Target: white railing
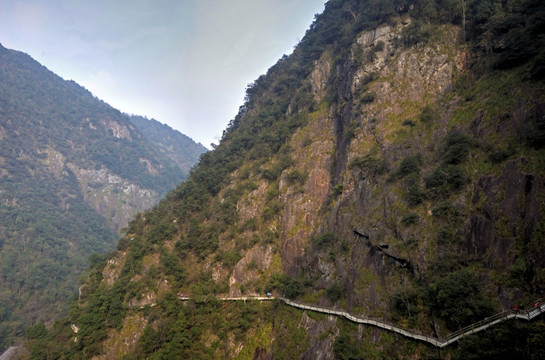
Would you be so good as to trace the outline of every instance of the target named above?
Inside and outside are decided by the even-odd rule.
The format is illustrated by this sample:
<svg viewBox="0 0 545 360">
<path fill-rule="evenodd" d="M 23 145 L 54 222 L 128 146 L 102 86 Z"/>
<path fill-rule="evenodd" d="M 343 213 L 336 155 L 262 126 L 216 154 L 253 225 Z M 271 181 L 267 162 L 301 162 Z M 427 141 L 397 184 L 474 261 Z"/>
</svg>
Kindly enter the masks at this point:
<svg viewBox="0 0 545 360">
<path fill-rule="evenodd" d="M 507 320 L 515 318 L 529 321 L 545 312 L 545 304 L 540 303 L 532 309 L 526 311 L 514 310 L 502 312 L 465 327 L 450 334 L 444 340 L 415 333 L 382 321 L 365 318 L 361 318 L 341 310 L 313 306 L 295 302 L 286 298 L 270 296 L 265 297 L 255 296 L 246 296 L 244 297 L 218 297 L 217 299 L 221 301 L 260 301 L 279 300 L 290 306 L 301 309 L 337 316 L 344 317 L 348 320 L 360 324 L 365 324 L 375 326 L 420 341 L 426 342 L 436 347 L 443 348 L 459 340 L 464 337 L 481 331 Z M 180 296 L 180 300 L 189 300 L 189 296 Z"/>
</svg>

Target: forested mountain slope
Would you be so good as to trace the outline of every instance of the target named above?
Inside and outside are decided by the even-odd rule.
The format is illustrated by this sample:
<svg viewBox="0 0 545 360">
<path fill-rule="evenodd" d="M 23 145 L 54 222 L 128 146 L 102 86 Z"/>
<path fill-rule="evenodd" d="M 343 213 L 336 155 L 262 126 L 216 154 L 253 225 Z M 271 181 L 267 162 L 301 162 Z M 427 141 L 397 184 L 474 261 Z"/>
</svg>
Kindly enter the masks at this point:
<svg viewBox="0 0 545 360">
<path fill-rule="evenodd" d="M 156 120 L 152 119 L 148 119 L 140 116 L 130 116 L 130 120 L 149 142 L 163 154 L 172 160 L 176 164 L 187 174 L 191 168 L 197 161 L 200 155 L 208 150 L 201 143 L 196 143 L 187 136 L 177 131 L 175 131 L 166 124 L 162 124 Z"/>
<path fill-rule="evenodd" d="M 285 306 L 279 302 L 220 302 L 217 297 L 262 294 L 267 291 L 316 306 L 339 308 L 363 318 L 375 318 L 430 337 L 439 337 L 515 305 L 529 307 L 543 294 L 545 269 L 545 85 L 545 5 L 540 1 L 330 0 L 291 55 L 286 56 L 248 87 L 246 100 L 226 130 L 216 150 L 204 154 L 190 176 L 153 209 L 135 216 L 113 253 L 93 265 L 68 318 L 58 321 L 53 328 L 33 327 L 27 346 L 30 358 L 152 359 L 183 358 L 295 359 L 432 358 L 542 358 L 545 350 L 543 319 L 527 324 L 513 321 L 465 339 L 441 351 L 385 331 Z M 190 301 L 179 301 L 178 292 L 190 293 Z"/>
<path fill-rule="evenodd" d="M 12 335 L 21 335 L 25 324 L 47 321 L 66 313 L 66 304 L 76 288 L 76 280 L 86 266 L 88 257 L 95 253 L 103 253 L 112 250 L 118 238 L 117 234 L 134 214 L 155 205 L 160 198 L 184 179 L 190 168 L 189 163 L 197 160 L 199 147 L 186 156 L 186 166 L 182 168 L 166 156 L 131 123 L 129 117 L 112 108 L 72 81 L 65 81 L 49 71 L 26 54 L 5 48 L 0 45 L 0 346 Z M 170 129 L 171 136 L 178 136 L 176 132 Z"/>
</svg>

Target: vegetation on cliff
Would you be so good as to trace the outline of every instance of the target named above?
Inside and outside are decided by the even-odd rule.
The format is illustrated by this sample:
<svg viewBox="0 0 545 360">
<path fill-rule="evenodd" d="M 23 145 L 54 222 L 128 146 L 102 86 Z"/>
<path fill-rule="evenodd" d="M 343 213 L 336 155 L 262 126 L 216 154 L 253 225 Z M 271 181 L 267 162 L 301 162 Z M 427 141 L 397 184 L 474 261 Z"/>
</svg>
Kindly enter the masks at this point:
<svg viewBox="0 0 545 360">
<path fill-rule="evenodd" d="M 90 358 L 94 356 L 125 358 L 342 358 L 438 358 L 439 351 L 386 332 L 271 303 L 255 304 L 220 303 L 218 295 L 262 294 L 268 291 L 311 304 L 342 308 L 352 313 L 376 318 L 431 336 L 442 336 L 512 306 L 530 306 L 542 295 L 545 270 L 543 205 L 545 201 L 543 52 L 545 7 L 540 1 L 331 0 L 317 17 L 298 47 L 248 87 L 246 99 L 214 151 L 204 154 L 189 176 L 156 207 L 135 217 L 112 254 L 96 261 L 69 316 L 44 333 L 43 339 L 30 340 L 31 358 Z M 447 350 L 453 358 L 514 356 L 537 360 L 545 347 L 542 321 L 528 325 L 513 323 L 491 330 L 496 337 L 477 335 Z M 190 293 L 191 301 L 181 302 L 175 294 L 181 291 Z M 129 330 L 133 337 L 126 341 L 123 334 Z"/>
</svg>

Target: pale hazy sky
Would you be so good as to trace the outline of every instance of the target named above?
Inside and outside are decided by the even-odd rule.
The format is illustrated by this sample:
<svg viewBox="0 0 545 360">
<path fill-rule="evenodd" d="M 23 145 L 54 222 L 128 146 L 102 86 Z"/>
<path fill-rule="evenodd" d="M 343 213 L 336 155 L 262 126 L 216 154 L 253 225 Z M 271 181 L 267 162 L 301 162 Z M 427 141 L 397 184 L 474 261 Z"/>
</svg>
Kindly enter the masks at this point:
<svg viewBox="0 0 545 360">
<path fill-rule="evenodd" d="M 123 112 L 146 116 L 167 124 L 209 147 L 211 142 L 217 142 L 228 122 L 235 116 L 243 102 L 246 86 L 262 74 L 284 54 L 290 54 L 312 22 L 315 14 L 323 11 L 325 0 L 63 0 L 0 0 L 0 42 L 4 47 L 25 52 L 52 71 L 67 80 L 72 79 L 89 90 L 96 96 Z"/>
</svg>

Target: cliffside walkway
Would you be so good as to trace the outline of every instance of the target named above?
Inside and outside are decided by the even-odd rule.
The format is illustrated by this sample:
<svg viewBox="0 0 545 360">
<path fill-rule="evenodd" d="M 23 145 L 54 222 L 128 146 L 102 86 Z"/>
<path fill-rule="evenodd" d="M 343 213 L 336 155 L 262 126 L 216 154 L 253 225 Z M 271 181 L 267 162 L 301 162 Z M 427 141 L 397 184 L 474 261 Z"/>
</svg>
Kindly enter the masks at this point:
<svg viewBox="0 0 545 360">
<path fill-rule="evenodd" d="M 440 339 L 419 334 L 403 329 L 381 321 L 357 317 L 345 311 L 321 307 L 312 306 L 295 302 L 285 298 L 272 296 L 268 297 L 248 296 L 244 297 L 218 297 L 217 299 L 221 301 L 264 301 L 279 300 L 285 303 L 286 305 L 305 310 L 343 317 L 355 323 L 375 326 L 386 330 L 391 331 L 412 339 L 428 343 L 436 347 L 441 348 L 445 347 L 457 341 L 466 336 L 477 333 L 505 321 L 512 319 L 531 320 L 545 312 L 545 304 L 541 303 L 537 306 L 529 310 L 524 311 L 518 310 L 511 310 L 502 312 L 470 325 L 463 328 L 450 334 L 445 339 Z M 189 300 L 189 297 L 181 296 L 180 300 Z"/>
</svg>

